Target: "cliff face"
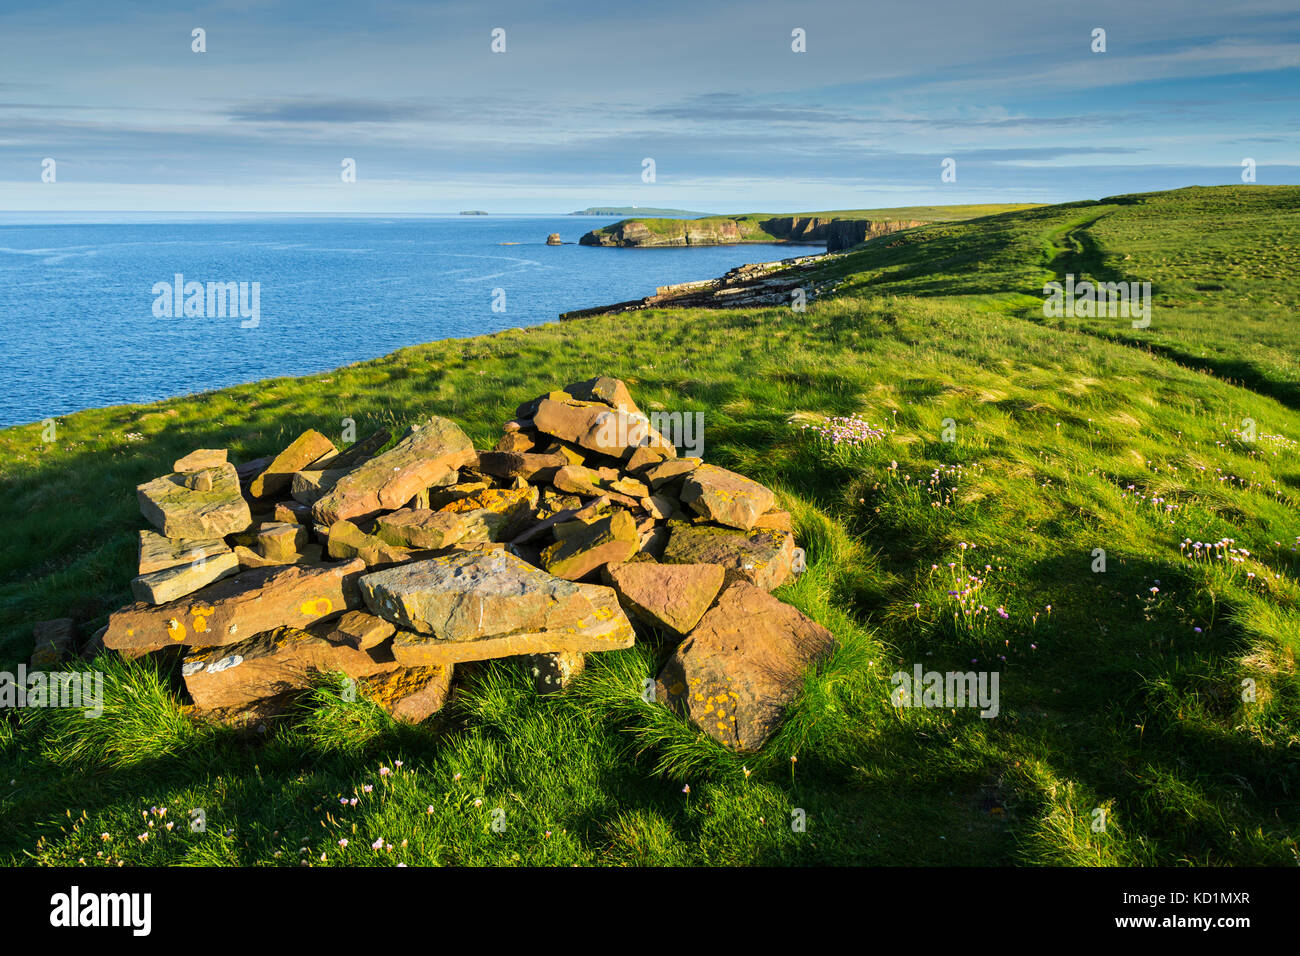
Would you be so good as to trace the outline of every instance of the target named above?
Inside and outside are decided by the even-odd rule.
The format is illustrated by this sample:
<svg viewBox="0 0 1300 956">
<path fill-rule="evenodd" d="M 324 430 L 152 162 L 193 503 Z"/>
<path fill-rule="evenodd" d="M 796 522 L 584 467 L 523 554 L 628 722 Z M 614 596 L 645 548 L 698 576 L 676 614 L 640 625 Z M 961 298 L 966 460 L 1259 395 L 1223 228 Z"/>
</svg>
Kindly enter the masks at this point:
<svg viewBox="0 0 1300 956">
<path fill-rule="evenodd" d="M 776 217 L 762 221 L 759 225 L 766 232 L 776 238 L 787 241 L 825 241 L 828 228 L 834 220 L 827 218 L 800 216 Z"/>
<path fill-rule="evenodd" d="M 921 221 L 907 220 L 834 220 L 828 226 L 824 237 L 827 243 L 827 252 L 834 252 L 846 249 L 872 238 L 889 233 L 922 225 Z"/>
<path fill-rule="evenodd" d="M 788 216 L 763 219 L 715 217 L 695 220 L 663 219 L 629 219 L 586 234 L 579 241 L 583 245 L 624 247 L 710 245 L 731 244 L 747 242 L 827 242 L 827 251 L 838 251 L 879 235 L 923 224 L 913 220 L 856 220 L 809 216 Z"/>
<path fill-rule="evenodd" d="M 669 246 L 729 244 L 744 241 L 745 237 L 736 221 L 731 219 L 688 220 L 654 220 L 654 229 L 646 221 L 632 219 L 620 222 L 601 230 L 589 232 L 580 239 L 580 244 L 604 246 Z"/>
</svg>

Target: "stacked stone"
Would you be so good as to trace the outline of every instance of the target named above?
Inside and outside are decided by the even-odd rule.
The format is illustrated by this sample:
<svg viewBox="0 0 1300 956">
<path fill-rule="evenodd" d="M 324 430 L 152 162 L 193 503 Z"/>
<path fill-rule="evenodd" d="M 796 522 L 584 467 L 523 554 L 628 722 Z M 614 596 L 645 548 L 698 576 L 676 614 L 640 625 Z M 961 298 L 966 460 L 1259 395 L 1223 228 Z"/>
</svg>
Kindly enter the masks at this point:
<svg viewBox="0 0 1300 956">
<path fill-rule="evenodd" d="M 457 424 L 436 416 L 423 420 L 389 449 L 390 434 L 382 430 L 342 451 L 320 433 L 308 430 L 276 456 L 236 468 L 223 450 L 201 449 L 176 462 L 172 473 L 137 487 L 141 511 L 156 530 L 140 531 L 138 575 L 131 585 L 138 602 L 112 614 L 102 643 L 129 657 L 181 647 L 183 676 L 197 716 L 247 727 L 284 712 L 321 672 L 343 672 L 358 690 L 398 718 L 418 723 L 445 704 L 458 663 L 518 657 L 542 691 L 561 688 L 581 671 L 587 653 L 630 647 L 638 637 L 658 641 L 667 656 L 654 695 L 733 750 L 755 750 L 772 734 L 810 664 L 834 646 L 830 633 L 768 593 L 788 579 L 799 558 L 788 513 L 778 508 L 772 490 L 735 472 L 679 455 L 636 406 L 624 382 L 600 376 L 525 402 L 492 451 L 477 451 Z"/>
</svg>

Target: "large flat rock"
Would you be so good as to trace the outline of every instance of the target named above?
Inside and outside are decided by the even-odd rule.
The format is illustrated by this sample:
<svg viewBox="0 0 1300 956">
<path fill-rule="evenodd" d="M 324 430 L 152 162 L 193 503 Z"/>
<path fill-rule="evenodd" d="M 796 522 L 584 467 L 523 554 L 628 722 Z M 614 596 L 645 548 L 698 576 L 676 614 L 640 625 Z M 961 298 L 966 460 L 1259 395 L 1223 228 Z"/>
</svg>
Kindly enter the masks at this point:
<svg viewBox="0 0 1300 956">
<path fill-rule="evenodd" d="M 600 402 L 563 401 L 548 397 L 540 400 L 533 420 L 537 429 L 546 434 L 589 450 L 619 458 L 629 455 L 638 447 L 652 446 L 673 457 L 676 453 L 671 443 L 652 427 L 645 416 L 617 409 Z"/>
<path fill-rule="evenodd" d="M 208 586 L 184 598 L 154 607 L 137 602 L 112 614 L 104 638 L 105 646 L 130 657 L 175 645 L 206 647 L 233 644 L 284 625 L 302 628 L 318 621 L 328 620 L 360 605 L 357 582 L 366 565 L 359 558 L 345 563 L 326 566 L 290 565 L 253 569 Z"/>
<path fill-rule="evenodd" d="M 137 486 L 137 497 L 142 515 L 168 539 L 212 539 L 246 530 L 252 523 L 251 511 L 240 491 L 238 473 L 233 465 L 227 463 L 197 472 L 169 474 Z"/>
<path fill-rule="evenodd" d="M 332 488 L 313 504 L 313 516 L 316 523 L 328 526 L 340 519 L 369 516 L 381 511 L 395 510 L 410 502 L 415 496 L 448 477 L 450 473 L 473 461 L 476 454 L 470 440 L 455 422 L 433 415 L 410 435 L 388 451 L 357 465 L 347 474 L 339 478 Z"/>
<path fill-rule="evenodd" d="M 780 725 L 784 708 L 797 698 L 810 666 L 835 648 L 832 634 L 797 610 L 745 581 L 726 585 L 715 604 L 666 663 L 657 680 L 657 699 L 695 723 L 701 730 L 736 752 L 758 750 Z"/>
</svg>

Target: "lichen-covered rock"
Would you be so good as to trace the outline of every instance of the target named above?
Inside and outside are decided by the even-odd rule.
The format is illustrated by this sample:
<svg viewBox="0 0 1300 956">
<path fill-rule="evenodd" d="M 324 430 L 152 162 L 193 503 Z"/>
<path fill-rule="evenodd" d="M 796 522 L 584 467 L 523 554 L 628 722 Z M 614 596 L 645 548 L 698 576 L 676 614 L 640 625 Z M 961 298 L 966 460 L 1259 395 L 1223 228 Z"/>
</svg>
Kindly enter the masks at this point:
<svg viewBox="0 0 1300 956">
<path fill-rule="evenodd" d="M 746 752 L 759 749 L 780 725 L 784 708 L 799 696 L 809 666 L 832 651 L 835 642 L 830 632 L 788 605 L 746 582 L 734 582 L 723 589 L 716 603 L 674 653 L 657 677 L 656 699 L 690 719 L 702 730 L 733 751 Z"/>
<path fill-rule="evenodd" d="M 775 494 L 765 486 L 732 471 L 708 464 L 701 464 L 685 477 L 680 496 L 680 501 L 705 518 L 716 523 L 744 530 L 752 529 L 760 517 L 771 508 L 775 500 Z"/>
<path fill-rule="evenodd" d="M 357 688 L 359 695 L 376 703 L 397 720 L 413 724 L 423 722 L 443 707 L 449 694 L 454 670 L 453 665 L 427 665 L 412 667 L 402 667 L 359 680 Z"/>
<path fill-rule="evenodd" d="M 769 591 L 783 584 L 790 575 L 795 550 L 793 536 L 785 532 L 763 529 L 744 531 L 707 525 L 693 525 L 673 520 L 669 525 L 669 537 L 661 558 L 665 564 L 719 564 L 726 570 L 727 580 L 743 580 Z"/>
<path fill-rule="evenodd" d="M 283 522 L 265 522 L 259 526 L 256 535 L 256 548 L 262 556 L 272 560 L 294 561 L 308 543 L 308 531 L 300 524 Z"/>
<path fill-rule="evenodd" d="M 131 657 L 174 645 L 218 646 L 236 643 L 249 637 L 285 625 L 300 627 L 330 619 L 360 605 L 357 582 L 366 565 L 360 559 L 328 566 L 289 565 L 250 570 L 208 586 L 184 598 L 155 607 L 136 603 L 111 614 L 104 640 L 107 647 Z"/>
<path fill-rule="evenodd" d="M 185 474 L 173 473 L 137 486 L 137 498 L 143 516 L 169 539 L 213 539 L 248 529 L 252 522 L 251 510 L 241 491 L 235 466 L 228 464 L 204 471 L 212 480 L 208 491 L 187 487 Z"/>
<path fill-rule="evenodd" d="M 313 505 L 313 517 L 317 523 L 329 525 L 340 519 L 368 516 L 380 511 L 400 509 L 416 496 L 474 459 L 475 454 L 471 441 L 453 421 L 433 415 L 391 449 L 356 466 Z"/>
<path fill-rule="evenodd" d="M 221 466 L 226 464 L 228 460 L 228 453 L 226 449 L 198 449 L 174 462 L 173 471 L 177 473 L 193 472 Z"/>
</svg>

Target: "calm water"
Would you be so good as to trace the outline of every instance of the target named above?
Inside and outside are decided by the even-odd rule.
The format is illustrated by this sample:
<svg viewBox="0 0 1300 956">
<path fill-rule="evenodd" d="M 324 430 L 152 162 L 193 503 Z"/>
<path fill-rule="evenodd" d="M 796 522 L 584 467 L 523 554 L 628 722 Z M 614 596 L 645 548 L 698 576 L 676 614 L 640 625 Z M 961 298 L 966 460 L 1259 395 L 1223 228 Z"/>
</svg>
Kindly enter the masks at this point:
<svg viewBox="0 0 1300 956">
<path fill-rule="evenodd" d="M 557 232 L 569 243 L 613 218 L 489 217 L 333 219 L 290 218 L 184 222 L 109 222 L 27 225 L 0 223 L 0 426 L 35 421 L 89 407 L 148 401 L 271 377 L 322 371 L 419 343 L 553 321 L 560 312 L 645 296 L 664 284 L 715 277 L 737 264 L 786 258 L 808 250 L 765 245 L 671 249 L 616 249 L 544 245 L 547 234 Z M 242 329 L 240 317 L 156 317 L 154 285 L 180 273 L 186 282 L 259 282 L 259 324 Z M 505 312 L 493 312 L 496 290 L 504 290 Z"/>
</svg>

